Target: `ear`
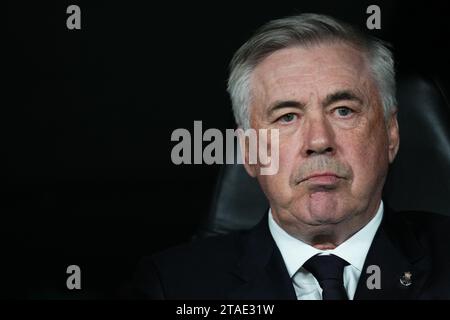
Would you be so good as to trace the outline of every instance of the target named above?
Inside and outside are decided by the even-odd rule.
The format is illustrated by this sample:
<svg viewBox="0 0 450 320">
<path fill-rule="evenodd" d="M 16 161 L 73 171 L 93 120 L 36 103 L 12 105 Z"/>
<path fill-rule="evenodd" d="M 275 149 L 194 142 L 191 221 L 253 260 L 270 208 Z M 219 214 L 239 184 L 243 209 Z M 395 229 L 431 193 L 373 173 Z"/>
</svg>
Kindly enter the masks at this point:
<svg viewBox="0 0 450 320">
<path fill-rule="evenodd" d="M 394 111 L 391 115 L 387 125 L 388 141 L 389 141 L 388 146 L 389 159 L 389 163 L 393 162 L 397 154 L 399 147 L 400 141 L 399 132 L 399 128 L 397 118 L 397 111 Z"/>
<path fill-rule="evenodd" d="M 239 139 L 240 153 L 243 159 L 243 164 L 247 172 L 251 177 L 255 178 L 257 175 L 258 169 L 257 164 L 250 164 L 249 159 L 249 142 L 248 137 L 245 136 L 243 128 L 239 128 Z"/>
</svg>

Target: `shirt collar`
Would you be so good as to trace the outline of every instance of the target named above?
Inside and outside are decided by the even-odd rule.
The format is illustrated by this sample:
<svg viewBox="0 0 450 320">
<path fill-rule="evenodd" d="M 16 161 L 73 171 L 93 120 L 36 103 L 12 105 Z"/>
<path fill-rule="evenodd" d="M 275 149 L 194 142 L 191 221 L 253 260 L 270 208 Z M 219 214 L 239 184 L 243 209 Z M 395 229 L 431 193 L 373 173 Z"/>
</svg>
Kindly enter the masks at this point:
<svg viewBox="0 0 450 320">
<path fill-rule="evenodd" d="M 276 223 L 272 215 L 271 209 L 269 209 L 268 219 L 269 229 L 273 238 L 283 257 L 288 272 L 291 278 L 300 268 L 306 261 L 316 254 L 333 254 L 345 260 L 360 272 L 363 268 L 366 257 L 376 232 L 381 222 L 384 210 L 383 201 L 381 201 L 376 214 L 366 225 L 344 242 L 334 249 L 330 250 L 319 250 L 294 237 L 289 234 Z"/>
</svg>

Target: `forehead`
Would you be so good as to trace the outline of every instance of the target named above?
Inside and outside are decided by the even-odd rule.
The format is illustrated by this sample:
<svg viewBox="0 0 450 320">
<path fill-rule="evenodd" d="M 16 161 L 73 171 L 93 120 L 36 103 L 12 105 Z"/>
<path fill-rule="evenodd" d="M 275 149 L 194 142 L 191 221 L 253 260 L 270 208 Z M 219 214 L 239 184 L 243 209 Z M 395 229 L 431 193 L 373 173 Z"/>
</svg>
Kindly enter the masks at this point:
<svg viewBox="0 0 450 320">
<path fill-rule="evenodd" d="M 306 98 L 310 94 L 325 95 L 334 90 L 351 89 L 363 90 L 372 80 L 364 54 L 356 48 L 340 43 L 314 45 L 310 47 L 295 47 L 279 50 L 264 59 L 254 70 L 251 81 L 253 96 L 267 100 L 294 98 Z"/>
</svg>

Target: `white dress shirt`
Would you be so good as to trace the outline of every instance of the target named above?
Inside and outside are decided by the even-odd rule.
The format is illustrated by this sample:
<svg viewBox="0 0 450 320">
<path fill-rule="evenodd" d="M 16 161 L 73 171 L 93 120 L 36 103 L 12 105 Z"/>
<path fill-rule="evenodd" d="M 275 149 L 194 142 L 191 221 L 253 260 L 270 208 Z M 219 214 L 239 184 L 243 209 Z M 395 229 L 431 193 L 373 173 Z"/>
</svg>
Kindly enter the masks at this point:
<svg viewBox="0 0 450 320">
<path fill-rule="evenodd" d="M 293 282 L 294 289 L 299 300 L 322 300 L 322 290 L 318 282 L 313 275 L 303 268 L 303 264 L 312 257 L 318 254 L 333 254 L 347 261 L 350 264 L 344 268 L 343 280 L 345 289 L 350 300 L 353 300 L 359 278 L 361 274 L 367 254 L 377 230 L 381 222 L 383 214 L 383 202 L 381 201 L 376 215 L 361 229 L 344 242 L 337 247 L 331 250 L 319 250 L 290 235 L 277 224 L 272 215 L 271 209 L 269 209 L 268 221 L 270 231 L 275 242 L 280 251 L 283 258 L 289 274 Z"/>
</svg>

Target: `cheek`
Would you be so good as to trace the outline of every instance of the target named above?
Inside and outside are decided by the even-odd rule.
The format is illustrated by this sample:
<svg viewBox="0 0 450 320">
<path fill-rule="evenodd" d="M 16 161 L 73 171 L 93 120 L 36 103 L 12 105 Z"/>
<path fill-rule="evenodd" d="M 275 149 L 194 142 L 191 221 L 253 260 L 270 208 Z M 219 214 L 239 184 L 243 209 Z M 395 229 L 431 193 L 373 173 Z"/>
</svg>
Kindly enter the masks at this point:
<svg viewBox="0 0 450 320">
<path fill-rule="evenodd" d="M 279 151 L 280 167 L 280 171 L 286 172 L 287 171 L 289 172 L 295 165 L 298 161 L 299 155 L 299 143 L 292 139 L 284 139 L 282 136 L 280 139 Z"/>
<path fill-rule="evenodd" d="M 292 191 L 291 178 L 297 175 L 297 170 L 298 172 L 301 165 L 304 160 L 301 155 L 301 142 L 297 135 L 294 134 L 280 139 L 280 159 L 279 163 L 280 173 L 280 177 L 284 180 L 286 188 Z"/>
<path fill-rule="evenodd" d="M 378 127 L 372 126 L 361 132 L 347 136 L 345 140 L 347 147 L 344 146 L 345 154 L 344 158 L 347 160 L 353 171 L 353 179 L 352 188 L 355 191 L 361 191 L 361 189 L 373 189 L 374 185 L 378 184 L 385 175 L 387 171 L 388 162 L 387 145 L 387 137 L 382 127 Z"/>
<path fill-rule="evenodd" d="M 259 175 L 258 178 L 259 183 L 269 199 L 276 199 L 276 203 L 284 203 L 289 201 L 292 195 L 292 190 L 290 184 L 291 175 L 295 172 L 296 164 L 298 168 L 298 153 L 296 145 L 290 142 L 280 139 L 279 152 L 279 169 L 277 174 L 273 175 Z"/>
</svg>

